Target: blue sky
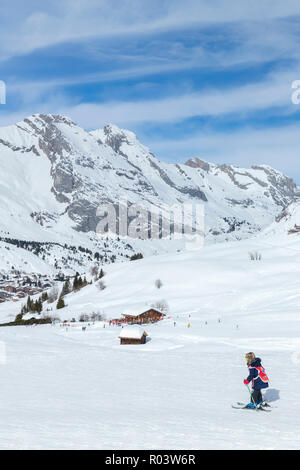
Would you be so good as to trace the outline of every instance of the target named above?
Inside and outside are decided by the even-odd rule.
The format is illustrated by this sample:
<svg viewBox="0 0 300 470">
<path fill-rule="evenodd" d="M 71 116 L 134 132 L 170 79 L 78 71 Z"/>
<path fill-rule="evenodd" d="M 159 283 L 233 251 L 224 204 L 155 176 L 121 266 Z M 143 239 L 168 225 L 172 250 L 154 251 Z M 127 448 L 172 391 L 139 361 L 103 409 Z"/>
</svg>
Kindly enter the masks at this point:
<svg viewBox="0 0 300 470">
<path fill-rule="evenodd" d="M 188 157 L 196 156 L 218 163 L 231 163 L 242 166 L 265 163 L 280 169 L 300 183 L 299 147 L 300 121 L 300 105 L 291 103 L 292 81 L 300 79 L 300 5 L 298 1 L 242 0 L 159 0 L 144 1 L 130 0 L 53 0 L 49 3 L 32 0 L 24 1 L 13 0 L 0 6 L 0 79 L 5 81 L 7 88 L 7 104 L 0 106 L 0 125 L 12 124 L 33 113 L 61 113 L 69 116 L 85 129 L 96 129 L 110 122 L 134 131 L 143 143 L 147 144 L 160 159 L 171 162 L 184 162 Z"/>
</svg>

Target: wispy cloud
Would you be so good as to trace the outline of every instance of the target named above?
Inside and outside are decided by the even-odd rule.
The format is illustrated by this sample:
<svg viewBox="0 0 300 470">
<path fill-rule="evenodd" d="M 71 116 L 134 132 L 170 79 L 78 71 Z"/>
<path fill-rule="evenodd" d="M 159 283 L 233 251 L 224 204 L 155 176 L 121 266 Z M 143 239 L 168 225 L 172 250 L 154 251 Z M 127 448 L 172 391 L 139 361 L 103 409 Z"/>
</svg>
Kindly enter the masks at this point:
<svg viewBox="0 0 300 470">
<path fill-rule="evenodd" d="M 4 59 L 16 54 L 24 54 L 39 48 L 43 48 L 68 41 L 80 41 L 84 39 L 138 34 L 142 35 L 191 27 L 196 25 L 203 26 L 210 24 L 257 21 L 289 17 L 300 14 L 300 5 L 298 1 L 292 0 L 287 0 L 283 3 L 269 0 L 246 2 L 236 2 L 228 8 L 228 0 L 187 0 L 183 2 L 179 0 L 142 2 L 138 0 L 116 0 L 113 5 L 109 0 L 72 0 L 55 0 L 42 4 L 34 0 L 25 3 L 21 0 L 2 5 L 0 11 L 2 22 L 0 34 L 1 54 Z M 10 24 L 10 19 L 14 17 L 14 29 Z"/>
<path fill-rule="evenodd" d="M 129 126 L 134 123 L 149 122 L 173 122 L 196 116 L 218 116 L 235 113 L 242 114 L 272 107 L 288 107 L 291 113 L 297 110 L 291 101 L 291 83 L 295 76 L 291 73 L 283 73 L 271 77 L 259 83 L 224 89 L 206 89 L 201 92 L 169 97 L 162 99 L 130 102 L 83 103 L 60 111 L 65 111 L 86 128 L 99 127 L 108 122 L 114 122 L 120 125 Z"/>
<path fill-rule="evenodd" d="M 101 127 L 108 122 L 113 122 L 123 126 L 129 126 L 136 123 L 149 122 L 173 122 L 197 116 L 218 116 L 235 113 L 244 115 L 248 112 L 257 111 L 272 107 L 287 107 L 292 113 L 298 109 L 291 103 L 291 83 L 297 77 L 296 72 L 283 73 L 272 76 L 260 82 L 243 86 L 220 89 L 208 88 L 198 92 L 174 96 L 169 96 L 165 98 L 123 102 L 118 101 L 114 102 L 71 104 L 72 99 L 68 100 L 63 94 L 56 94 L 44 102 L 39 104 L 35 103 L 27 107 L 27 111 L 39 107 L 48 107 L 49 111 L 69 115 L 85 128 Z M 38 88 L 32 90 L 31 102 L 36 92 L 39 97 Z M 8 113 L 4 119 L 8 120 Z"/>
<path fill-rule="evenodd" d="M 198 154 L 218 158 L 243 164 L 244 160 L 255 162 L 257 158 L 290 172 L 293 164 L 296 175 L 298 166 L 295 156 L 297 123 L 287 128 L 284 118 L 287 114 L 298 119 L 299 111 L 291 102 L 291 82 L 300 78 L 300 5 L 299 0 L 235 2 L 228 9 L 228 0 L 153 0 L 147 3 L 136 0 L 116 0 L 112 3 L 107 0 L 55 0 L 48 2 L 17 0 L 0 4 L 0 60 L 2 64 L 2 79 L 7 81 L 7 106 L 0 108 L 0 125 L 13 124 L 31 113 L 59 113 L 68 115 L 86 129 L 101 127 L 108 122 L 113 122 L 123 127 L 141 129 L 148 144 L 164 158 L 178 159 Z M 266 121 L 264 131 L 255 129 L 255 115 L 259 118 L 266 113 L 277 118 L 276 128 Z M 201 132 L 195 123 L 193 132 L 188 132 L 188 121 L 201 119 Z M 228 123 L 226 133 L 212 124 L 213 120 Z M 167 130 L 180 126 L 182 139 Z M 283 161 L 278 158 L 284 150 L 286 157 Z M 156 132 L 147 132 L 147 128 L 160 129 Z"/>
</svg>

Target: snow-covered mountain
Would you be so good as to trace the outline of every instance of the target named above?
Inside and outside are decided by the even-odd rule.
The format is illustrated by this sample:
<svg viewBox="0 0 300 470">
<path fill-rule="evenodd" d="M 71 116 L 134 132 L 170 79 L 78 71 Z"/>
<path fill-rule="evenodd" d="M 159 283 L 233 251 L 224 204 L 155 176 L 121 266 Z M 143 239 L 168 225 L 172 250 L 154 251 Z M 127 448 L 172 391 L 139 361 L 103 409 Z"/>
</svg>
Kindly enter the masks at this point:
<svg viewBox="0 0 300 470">
<path fill-rule="evenodd" d="M 109 203 L 117 205 L 120 199 L 125 197 L 130 204 L 137 203 L 142 204 L 148 209 L 154 206 L 158 208 L 187 203 L 204 205 L 206 243 L 246 238 L 269 225 L 280 212 L 297 197 L 297 187 L 291 179 L 268 166 L 255 166 L 248 170 L 228 165 L 215 165 L 193 157 L 184 164 L 170 164 L 159 161 L 146 146 L 142 145 L 133 133 L 111 125 L 92 132 L 85 131 L 68 118 L 60 115 L 39 115 L 31 116 L 14 125 L 0 129 L 0 268 L 7 268 L 7 244 L 15 248 L 14 265 L 24 266 L 24 248 L 28 264 L 34 266 L 37 255 L 49 266 L 56 269 L 65 268 L 82 271 L 96 259 L 104 262 L 127 258 L 135 252 L 140 251 L 146 254 L 177 250 L 182 247 L 178 241 L 173 243 L 169 240 L 108 239 L 104 236 L 100 237 L 95 232 L 99 219 L 97 209 L 100 204 Z M 29 246 L 27 242 L 36 242 Z"/>
</svg>

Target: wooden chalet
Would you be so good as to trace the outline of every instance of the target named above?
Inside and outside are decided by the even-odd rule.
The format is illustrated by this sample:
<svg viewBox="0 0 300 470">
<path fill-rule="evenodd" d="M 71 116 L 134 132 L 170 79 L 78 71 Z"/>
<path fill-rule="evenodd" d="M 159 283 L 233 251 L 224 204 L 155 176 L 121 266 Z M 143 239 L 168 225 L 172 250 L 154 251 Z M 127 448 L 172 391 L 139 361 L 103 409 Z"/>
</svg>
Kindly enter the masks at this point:
<svg viewBox="0 0 300 470">
<path fill-rule="evenodd" d="M 128 328 L 123 328 L 121 333 L 119 337 L 120 339 L 120 343 L 121 345 L 125 344 L 129 345 L 140 344 L 145 344 L 146 342 L 147 333 L 141 328 L 136 328 L 126 327 Z"/>
<path fill-rule="evenodd" d="M 5 286 L 4 285 L 3 289 L 8 292 L 13 293 L 17 292 L 16 291 L 16 287 L 9 285 Z"/>
<path fill-rule="evenodd" d="M 138 324 L 151 323 L 159 321 L 163 319 L 165 315 L 157 309 L 151 308 L 140 314 L 124 314 L 122 315 L 124 319 L 123 321 L 130 324 Z"/>
<path fill-rule="evenodd" d="M 289 230 L 288 229 L 288 234 L 292 234 L 300 232 L 300 226 L 295 224 L 293 228 Z"/>
</svg>

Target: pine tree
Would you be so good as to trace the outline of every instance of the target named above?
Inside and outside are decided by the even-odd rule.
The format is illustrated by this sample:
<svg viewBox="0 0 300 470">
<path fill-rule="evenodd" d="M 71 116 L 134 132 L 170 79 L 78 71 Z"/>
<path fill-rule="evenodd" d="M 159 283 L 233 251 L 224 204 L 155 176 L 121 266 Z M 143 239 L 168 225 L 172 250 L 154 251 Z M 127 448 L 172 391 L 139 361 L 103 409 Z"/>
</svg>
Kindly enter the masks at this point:
<svg viewBox="0 0 300 470">
<path fill-rule="evenodd" d="M 79 288 L 78 277 L 79 275 L 80 274 L 76 273 L 73 283 L 73 290 L 77 290 Z"/>
<path fill-rule="evenodd" d="M 22 315 L 28 313 L 27 310 L 26 306 L 24 304 L 21 309 L 21 313 L 20 314 Z"/>
<path fill-rule="evenodd" d="M 31 312 L 33 307 L 33 303 L 31 298 L 32 297 L 28 296 L 26 310 L 28 311 L 26 312 Z"/>
<path fill-rule="evenodd" d="M 103 278 L 104 276 L 104 272 L 102 268 L 101 269 L 99 275 L 99 279 Z"/>
<path fill-rule="evenodd" d="M 41 313 L 43 309 L 43 305 L 41 297 L 36 301 L 36 312 L 40 314 Z"/>
<path fill-rule="evenodd" d="M 23 314 L 22 313 L 18 314 L 15 318 L 15 322 L 21 322 L 22 320 Z"/>
<path fill-rule="evenodd" d="M 65 282 L 62 290 L 62 294 L 60 295 L 64 296 L 70 293 L 71 289 L 70 288 L 70 282 L 69 277 Z"/>
<path fill-rule="evenodd" d="M 63 298 L 64 297 L 60 296 L 57 303 L 56 308 L 59 309 L 63 308 L 65 307 L 65 303 Z"/>
</svg>

